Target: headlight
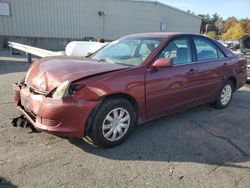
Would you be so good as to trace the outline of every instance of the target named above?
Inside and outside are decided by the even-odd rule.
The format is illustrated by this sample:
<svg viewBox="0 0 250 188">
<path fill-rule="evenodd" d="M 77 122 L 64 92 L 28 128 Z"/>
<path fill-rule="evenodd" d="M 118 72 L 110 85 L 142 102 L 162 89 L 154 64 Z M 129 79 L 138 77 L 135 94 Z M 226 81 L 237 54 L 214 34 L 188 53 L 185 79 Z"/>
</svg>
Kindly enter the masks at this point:
<svg viewBox="0 0 250 188">
<path fill-rule="evenodd" d="M 52 98 L 57 99 L 62 99 L 63 97 L 68 95 L 68 89 L 70 85 L 70 81 L 66 81 L 64 82 L 56 88 L 55 92 L 52 94 Z"/>
</svg>

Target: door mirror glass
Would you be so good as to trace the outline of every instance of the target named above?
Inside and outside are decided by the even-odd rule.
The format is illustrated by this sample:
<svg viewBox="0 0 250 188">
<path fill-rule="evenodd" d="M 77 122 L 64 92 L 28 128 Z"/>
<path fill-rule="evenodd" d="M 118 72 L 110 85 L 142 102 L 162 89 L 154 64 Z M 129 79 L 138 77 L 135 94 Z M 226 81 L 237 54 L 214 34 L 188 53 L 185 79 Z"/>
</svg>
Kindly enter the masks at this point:
<svg viewBox="0 0 250 188">
<path fill-rule="evenodd" d="M 173 60 L 169 58 L 160 58 L 158 59 L 154 62 L 152 66 L 157 68 L 170 67 L 173 65 Z"/>
</svg>

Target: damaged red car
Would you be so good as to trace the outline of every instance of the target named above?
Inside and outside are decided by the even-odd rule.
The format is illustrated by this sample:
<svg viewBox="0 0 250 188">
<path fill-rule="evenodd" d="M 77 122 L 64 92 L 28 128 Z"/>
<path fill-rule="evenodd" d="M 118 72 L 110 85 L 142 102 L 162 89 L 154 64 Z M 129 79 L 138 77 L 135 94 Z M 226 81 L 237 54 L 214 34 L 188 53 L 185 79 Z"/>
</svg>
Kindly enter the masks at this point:
<svg viewBox="0 0 250 188">
<path fill-rule="evenodd" d="M 87 58 L 61 57 L 50 57 L 37 60 L 31 65 L 24 79 L 19 83 L 13 85 L 13 91 L 18 110 L 33 126 L 37 131 L 44 131 L 62 136 L 77 137 L 89 136 L 95 145 L 106 147 L 114 146 L 125 140 L 135 125 L 151 120 L 182 109 L 205 103 L 213 102 L 217 108 L 221 109 L 226 107 L 231 100 L 233 92 L 244 85 L 246 81 L 246 59 L 240 56 L 235 55 L 228 49 L 216 41 L 200 35 L 176 33 L 147 33 L 126 36 L 111 43 Z"/>
</svg>

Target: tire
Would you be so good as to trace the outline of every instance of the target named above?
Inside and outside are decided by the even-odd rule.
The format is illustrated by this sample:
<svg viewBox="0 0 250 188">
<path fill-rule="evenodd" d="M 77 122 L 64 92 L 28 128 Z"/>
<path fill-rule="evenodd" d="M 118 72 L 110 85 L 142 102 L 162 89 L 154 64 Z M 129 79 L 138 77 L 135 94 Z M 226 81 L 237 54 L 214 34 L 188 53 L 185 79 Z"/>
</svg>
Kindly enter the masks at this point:
<svg viewBox="0 0 250 188">
<path fill-rule="evenodd" d="M 96 146 L 105 147 L 112 147 L 117 145 L 124 141 L 132 130 L 134 126 L 136 119 L 136 115 L 135 110 L 131 103 L 125 99 L 119 98 L 114 98 L 112 99 L 108 99 L 103 102 L 97 111 L 93 118 L 92 124 L 90 128 L 90 133 L 89 135 L 91 139 Z"/>
<path fill-rule="evenodd" d="M 215 107 L 218 109 L 223 109 L 228 106 L 228 105 L 230 102 L 232 98 L 233 92 L 235 87 L 234 83 L 230 80 L 227 80 L 224 85 L 220 91 L 220 92 L 215 102 Z"/>
</svg>

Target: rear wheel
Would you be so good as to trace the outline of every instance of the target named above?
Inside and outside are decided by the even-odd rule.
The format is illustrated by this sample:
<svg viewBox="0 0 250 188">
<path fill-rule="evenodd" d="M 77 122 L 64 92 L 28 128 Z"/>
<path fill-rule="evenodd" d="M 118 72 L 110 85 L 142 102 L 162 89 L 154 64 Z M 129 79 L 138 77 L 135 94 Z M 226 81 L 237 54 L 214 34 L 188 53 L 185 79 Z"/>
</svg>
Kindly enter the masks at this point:
<svg viewBox="0 0 250 188">
<path fill-rule="evenodd" d="M 215 107 L 218 109 L 222 109 L 226 107 L 230 102 L 232 98 L 232 96 L 234 89 L 235 85 L 234 84 L 231 80 L 227 80 L 224 85 L 219 94 L 215 102 Z"/>
<path fill-rule="evenodd" d="M 95 145 L 103 147 L 111 147 L 119 144 L 127 138 L 133 127 L 135 123 L 136 118 L 136 114 L 134 108 L 130 102 L 124 99 L 118 98 L 108 99 L 104 101 L 93 118 L 92 124 L 90 132 L 90 137 Z"/>
</svg>

